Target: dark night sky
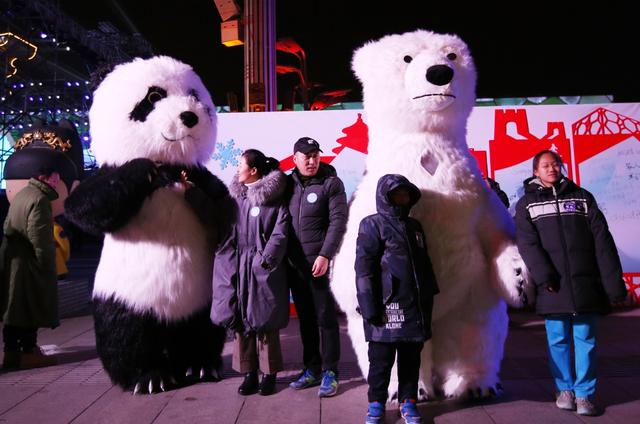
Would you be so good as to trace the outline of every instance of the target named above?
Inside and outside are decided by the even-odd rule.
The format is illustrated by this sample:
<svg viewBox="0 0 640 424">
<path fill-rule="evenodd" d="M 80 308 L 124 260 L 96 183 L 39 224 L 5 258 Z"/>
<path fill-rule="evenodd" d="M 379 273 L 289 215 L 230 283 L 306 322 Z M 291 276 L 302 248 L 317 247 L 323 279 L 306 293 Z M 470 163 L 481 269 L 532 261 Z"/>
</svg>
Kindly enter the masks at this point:
<svg viewBox="0 0 640 424">
<path fill-rule="evenodd" d="M 575 7 L 554 8 L 568 2 L 514 1 L 498 7 L 495 2 L 483 1 L 481 5 L 470 6 L 471 2 L 401 1 L 392 2 L 353 0 L 277 0 L 276 24 L 278 37 L 292 37 L 305 49 L 308 59 L 309 80 L 324 84 L 324 89 L 353 88 L 350 100 L 359 101 L 361 96 L 359 85 L 351 73 L 350 62 L 353 50 L 368 40 L 420 28 L 457 34 L 469 44 L 478 70 L 478 97 L 519 97 L 567 95 L 613 94 L 617 101 L 640 101 L 640 73 L 638 55 L 638 34 L 635 8 L 621 7 L 614 0 L 588 7 L 585 2 L 575 2 Z M 152 43 L 155 54 L 167 54 L 191 64 L 201 76 L 219 105 L 226 103 L 226 91 L 235 91 L 242 100 L 243 47 L 226 48 L 220 44 L 220 19 L 213 0 L 147 1 L 118 1 L 133 24 Z M 95 28 L 98 21 L 108 20 L 126 32 L 129 28 L 110 0 L 81 1 L 75 0 L 59 0 L 62 9 L 88 28 Z M 292 56 L 278 53 L 279 64 L 296 64 Z M 287 82 L 279 75 L 278 84 L 284 86 Z"/>
</svg>

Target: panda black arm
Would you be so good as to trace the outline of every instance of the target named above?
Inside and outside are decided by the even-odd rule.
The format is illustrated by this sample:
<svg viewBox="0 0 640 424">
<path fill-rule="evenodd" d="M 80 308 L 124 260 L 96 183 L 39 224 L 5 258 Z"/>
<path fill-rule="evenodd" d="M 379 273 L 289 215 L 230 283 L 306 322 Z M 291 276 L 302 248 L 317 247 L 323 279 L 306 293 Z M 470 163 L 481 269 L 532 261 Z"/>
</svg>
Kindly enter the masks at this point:
<svg viewBox="0 0 640 424">
<path fill-rule="evenodd" d="M 83 182 L 70 194 L 65 203 L 65 213 L 67 218 L 85 232 L 98 235 L 115 231 L 121 228 L 134 216 L 138 213 L 144 201 L 153 191 L 156 186 L 157 172 L 156 165 L 149 159 L 135 159 L 117 167 L 103 166 L 97 173 Z"/>
<path fill-rule="evenodd" d="M 187 170 L 188 178 L 195 186 L 185 191 L 185 198 L 203 224 L 211 234 L 219 240 L 228 232 L 233 221 L 234 210 L 234 203 L 225 184 L 204 167 L 195 167 Z"/>
</svg>

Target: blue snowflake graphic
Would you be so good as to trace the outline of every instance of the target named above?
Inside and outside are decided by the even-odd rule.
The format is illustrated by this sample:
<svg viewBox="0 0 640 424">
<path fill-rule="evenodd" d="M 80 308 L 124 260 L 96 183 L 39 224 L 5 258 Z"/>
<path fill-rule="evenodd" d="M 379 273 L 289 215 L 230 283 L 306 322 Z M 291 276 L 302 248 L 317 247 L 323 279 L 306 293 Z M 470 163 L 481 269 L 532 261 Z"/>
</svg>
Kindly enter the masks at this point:
<svg viewBox="0 0 640 424">
<path fill-rule="evenodd" d="M 237 166 L 239 162 L 238 161 L 237 157 L 241 155 L 242 151 L 241 149 L 235 148 L 235 142 L 232 138 L 225 144 L 217 143 L 215 152 L 211 157 L 214 161 L 218 161 L 220 165 L 221 169 L 226 169 L 227 166 Z"/>
</svg>

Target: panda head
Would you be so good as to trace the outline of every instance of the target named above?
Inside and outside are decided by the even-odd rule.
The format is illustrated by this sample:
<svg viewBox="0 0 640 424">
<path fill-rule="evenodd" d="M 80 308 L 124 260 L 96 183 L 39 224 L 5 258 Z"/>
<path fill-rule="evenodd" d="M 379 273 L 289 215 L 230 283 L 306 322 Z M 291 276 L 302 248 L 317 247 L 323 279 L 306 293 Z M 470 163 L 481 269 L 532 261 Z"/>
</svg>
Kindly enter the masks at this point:
<svg viewBox="0 0 640 424">
<path fill-rule="evenodd" d="M 107 75 L 94 92 L 93 103 L 89 113 L 92 142 L 91 147 L 99 164 L 117 166 L 136 158 L 147 158 L 157 162 L 175 164 L 196 164 L 206 162 L 212 153 L 215 145 L 216 127 L 216 117 L 215 108 L 210 95 L 199 77 L 190 66 L 167 56 L 159 56 L 148 59 L 137 59 L 117 66 Z"/>
</svg>

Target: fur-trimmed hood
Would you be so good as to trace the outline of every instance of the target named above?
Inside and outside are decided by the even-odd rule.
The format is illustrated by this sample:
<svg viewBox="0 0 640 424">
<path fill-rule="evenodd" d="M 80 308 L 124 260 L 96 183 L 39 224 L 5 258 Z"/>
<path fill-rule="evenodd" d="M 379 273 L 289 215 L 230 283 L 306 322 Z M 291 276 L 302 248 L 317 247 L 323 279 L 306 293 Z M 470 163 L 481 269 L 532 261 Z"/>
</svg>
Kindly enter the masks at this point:
<svg viewBox="0 0 640 424">
<path fill-rule="evenodd" d="M 246 197 L 252 206 L 257 206 L 268 205 L 276 203 L 282 197 L 286 190 L 287 184 L 287 179 L 283 172 L 278 169 L 272 171 L 254 183 L 248 186 L 239 182 L 236 173 L 229 188 L 230 193 L 232 197 L 238 199 L 242 197 Z"/>
</svg>

